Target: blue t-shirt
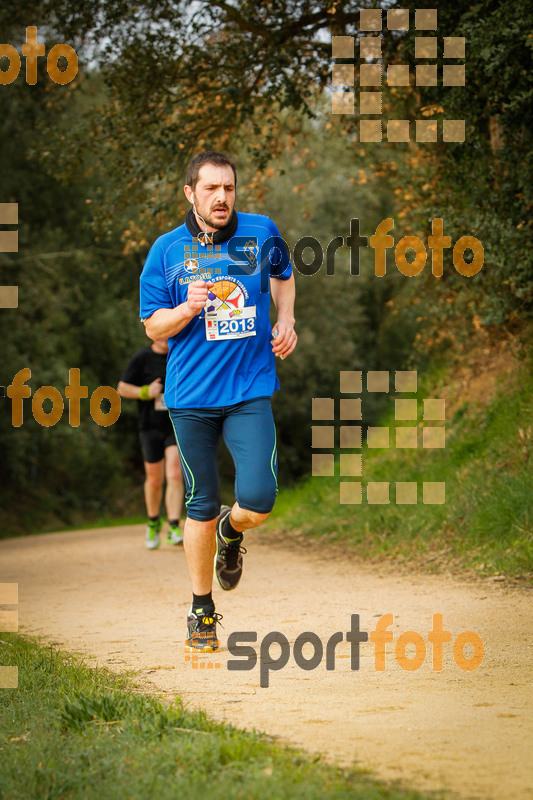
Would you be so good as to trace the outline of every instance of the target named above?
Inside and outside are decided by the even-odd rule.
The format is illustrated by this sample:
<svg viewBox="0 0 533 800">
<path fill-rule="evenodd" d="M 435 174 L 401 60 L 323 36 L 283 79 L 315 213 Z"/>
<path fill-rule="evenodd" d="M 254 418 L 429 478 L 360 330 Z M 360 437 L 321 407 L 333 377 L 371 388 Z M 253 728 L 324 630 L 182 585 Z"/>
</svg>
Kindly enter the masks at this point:
<svg viewBox="0 0 533 800">
<path fill-rule="evenodd" d="M 292 272 L 292 267 L 278 229 L 267 216 L 238 212 L 238 227 L 233 237 L 223 243 L 202 245 L 191 234 L 185 224 L 159 237 L 149 251 L 140 280 L 140 317 L 146 320 L 159 308 L 174 308 L 187 300 L 188 284 L 195 280 L 203 280 L 215 283 L 207 302 L 208 320 L 204 309 L 178 333 L 170 338 L 164 399 L 168 408 L 207 408 L 233 405 L 248 400 L 272 395 L 279 387 L 271 345 L 270 300 L 269 277 L 288 279 Z M 255 333 L 242 338 L 228 338 L 240 333 Z M 212 315 L 217 313 L 224 317 L 220 323 Z"/>
</svg>

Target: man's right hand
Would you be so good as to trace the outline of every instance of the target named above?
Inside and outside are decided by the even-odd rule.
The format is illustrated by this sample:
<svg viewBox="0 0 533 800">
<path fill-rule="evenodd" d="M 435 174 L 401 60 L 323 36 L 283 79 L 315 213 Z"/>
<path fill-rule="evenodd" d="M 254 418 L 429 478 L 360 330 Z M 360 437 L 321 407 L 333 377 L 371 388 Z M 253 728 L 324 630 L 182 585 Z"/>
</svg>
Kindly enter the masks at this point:
<svg viewBox="0 0 533 800">
<path fill-rule="evenodd" d="M 215 285 L 211 282 L 207 282 L 200 280 L 189 284 L 186 304 L 191 313 L 192 316 L 199 315 L 204 308 L 208 298 L 209 290 Z"/>
</svg>

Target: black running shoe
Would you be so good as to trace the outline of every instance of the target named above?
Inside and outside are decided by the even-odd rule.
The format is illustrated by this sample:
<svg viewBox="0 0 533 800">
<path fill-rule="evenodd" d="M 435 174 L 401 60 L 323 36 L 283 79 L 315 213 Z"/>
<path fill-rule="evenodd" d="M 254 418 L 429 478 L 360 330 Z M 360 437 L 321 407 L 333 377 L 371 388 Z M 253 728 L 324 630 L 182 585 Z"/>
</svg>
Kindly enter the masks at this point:
<svg viewBox="0 0 533 800">
<path fill-rule="evenodd" d="M 217 549 L 215 557 L 215 575 L 218 583 L 221 588 L 226 591 L 235 589 L 238 584 L 242 574 L 243 564 L 242 556 L 247 552 L 245 548 L 241 546 L 243 535 L 238 539 L 229 543 L 222 534 L 222 527 L 224 522 L 229 516 L 231 509 L 227 506 L 222 506 L 221 511 L 216 524 L 216 541 Z"/>
<path fill-rule="evenodd" d="M 187 619 L 187 638 L 185 641 L 185 650 L 191 652 L 215 652 L 219 647 L 219 642 L 217 638 L 216 627 L 217 623 L 222 619 L 222 615 L 217 613 L 212 609 L 206 608 L 193 611 L 192 606 Z"/>
</svg>

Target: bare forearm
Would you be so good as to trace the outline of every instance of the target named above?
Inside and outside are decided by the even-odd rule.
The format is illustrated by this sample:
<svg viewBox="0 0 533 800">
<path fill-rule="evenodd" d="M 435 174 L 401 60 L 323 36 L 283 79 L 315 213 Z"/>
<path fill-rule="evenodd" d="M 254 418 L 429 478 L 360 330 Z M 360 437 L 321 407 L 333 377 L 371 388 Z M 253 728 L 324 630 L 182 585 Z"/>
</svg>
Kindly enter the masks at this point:
<svg viewBox="0 0 533 800">
<path fill-rule="evenodd" d="M 153 340 L 167 339 L 173 336 L 183 329 L 191 320 L 195 315 L 190 309 L 187 303 L 183 303 L 172 309 L 157 309 L 148 319 L 144 320 L 145 329 L 148 337 Z"/>
<path fill-rule="evenodd" d="M 120 380 L 117 386 L 117 391 L 120 396 L 127 399 L 139 399 L 141 387 Z"/>
<path fill-rule="evenodd" d="M 277 310 L 277 315 L 278 321 L 282 320 L 293 327 L 295 322 L 294 314 L 295 292 L 295 287 L 294 274 L 289 279 L 283 280 L 271 278 L 271 292 L 272 298 Z"/>
<path fill-rule="evenodd" d="M 297 336 L 294 330 L 295 319 L 294 314 L 295 288 L 294 276 L 293 275 L 287 280 L 271 279 L 271 292 L 273 300 L 277 310 L 277 320 L 273 328 L 272 350 L 275 356 L 284 359 L 293 352 L 297 342 Z"/>
<path fill-rule="evenodd" d="M 122 381 L 118 382 L 117 391 L 120 396 L 129 399 L 149 400 L 157 398 L 160 394 L 162 390 L 162 380 L 158 377 L 149 384 L 141 386 Z"/>
</svg>

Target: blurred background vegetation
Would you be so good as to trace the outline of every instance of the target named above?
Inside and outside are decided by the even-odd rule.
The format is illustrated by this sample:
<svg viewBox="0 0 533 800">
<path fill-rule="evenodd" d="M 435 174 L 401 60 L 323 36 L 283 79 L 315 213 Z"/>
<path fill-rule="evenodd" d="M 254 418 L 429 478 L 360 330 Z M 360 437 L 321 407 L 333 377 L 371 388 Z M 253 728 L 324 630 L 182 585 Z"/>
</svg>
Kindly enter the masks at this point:
<svg viewBox="0 0 533 800">
<path fill-rule="evenodd" d="M 476 236 L 484 245 L 485 265 L 472 279 L 458 275 L 447 250 L 442 279 L 433 278 L 429 264 L 416 279 L 399 274 L 390 251 L 387 276 L 374 276 L 372 251 L 362 250 L 360 276 L 351 275 L 348 247 L 337 251 L 334 274 L 297 275 L 297 352 L 278 367 L 282 390 L 274 400 L 280 443 L 280 477 L 284 486 L 310 473 L 311 398 L 339 396 L 339 370 L 415 369 L 428 374 L 457 370 L 472 354 L 511 351 L 520 362 L 531 344 L 528 324 L 533 303 L 532 225 L 533 9 L 529 1 L 438 2 L 438 36 L 466 36 L 466 87 L 383 87 L 384 118 L 467 119 L 464 144 L 359 143 L 357 117 L 330 114 L 331 34 L 358 36 L 360 7 L 408 8 L 413 19 L 415 3 L 296 2 L 287 0 L 183 3 L 176 0 L 98 0 L 74 4 L 65 0 L 8 0 L 0 7 L 0 41 L 21 46 L 27 25 L 37 25 L 39 42 L 72 44 L 81 60 L 75 81 L 62 87 L 48 79 L 45 58 L 40 59 L 37 85 L 26 84 L 24 64 L 16 81 L 1 87 L 0 201 L 19 203 L 19 254 L 0 254 L 1 285 L 19 285 L 19 309 L 0 311 L 1 383 L 6 387 L 20 368 L 30 367 L 32 394 L 42 385 L 56 386 L 63 394 L 70 368 L 78 367 L 90 394 L 99 385 L 115 386 L 131 353 L 148 342 L 138 318 L 138 280 L 149 246 L 159 234 L 181 224 L 187 206 L 182 190 L 185 168 L 192 156 L 204 149 L 226 150 L 236 157 L 239 169 L 238 209 L 271 215 L 291 248 L 303 235 L 315 236 L 324 248 L 336 236 L 348 237 L 351 218 L 361 219 L 361 235 L 371 236 L 382 218 L 393 217 L 395 242 L 408 233 L 427 241 L 433 217 L 441 217 L 453 244 L 462 235 Z M 12 427 L 10 401 L 4 397 L 1 408 L 0 536 L 44 530 L 107 516 L 142 514 L 142 464 L 137 440 L 135 403 L 124 402 L 119 422 L 105 429 L 90 418 L 88 401 L 83 401 L 80 428 L 69 427 L 67 406 L 59 424 L 45 429 L 33 420 L 30 399 L 24 402 L 24 425 Z M 392 32 L 383 27 L 382 66 L 414 63 L 414 31 Z M 369 395 L 365 409 L 367 425 L 381 418 L 387 404 Z M 231 463 L 222 455 L 221 466 L 226 484 L 231 480 Z"/>
</svg>

